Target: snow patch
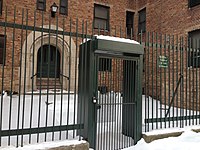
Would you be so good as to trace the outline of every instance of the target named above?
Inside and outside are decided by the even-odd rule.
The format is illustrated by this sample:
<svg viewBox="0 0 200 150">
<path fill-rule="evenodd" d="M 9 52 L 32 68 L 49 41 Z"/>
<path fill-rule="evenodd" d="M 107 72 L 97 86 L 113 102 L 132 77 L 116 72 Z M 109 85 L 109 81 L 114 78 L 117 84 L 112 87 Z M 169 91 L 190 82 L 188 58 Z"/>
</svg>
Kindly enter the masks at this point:
<svg viewBox="0 0 200 150">
<path fill-rule="evenodd" d="M 81 144 L 86 143 L 86 141 L 70 140 L 66 140 L 62 141 L 58 141 L 50 142 L 46 142 L 38 144 L 25 145 L 24 147 L 20 147 L 16 148 L 14 147 L 10 147 L 0 148 L 0 150 L 17 150 L 15 149 L 20 150 L 30 150 L 43 149 L 47 149 L 57 147 L 64 146 L 77 145 Z"/>
<path fill-rule="evenodd" d="M 133 40 L 122 38 L 109 36 L 99 35 L 95 35 L 97 39 L 106 40 L 119 42 L 128 43 L 136 44 L 140 44 L 140 43 L 134 40 Z"/>
</svg>

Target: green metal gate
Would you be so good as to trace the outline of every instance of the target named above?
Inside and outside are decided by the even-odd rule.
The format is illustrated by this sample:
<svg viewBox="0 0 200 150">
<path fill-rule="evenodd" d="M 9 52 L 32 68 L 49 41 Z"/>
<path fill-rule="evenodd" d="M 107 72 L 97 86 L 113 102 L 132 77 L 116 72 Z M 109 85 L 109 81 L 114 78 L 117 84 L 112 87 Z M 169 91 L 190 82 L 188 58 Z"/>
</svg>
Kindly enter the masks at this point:
<svg viewBox="0 0 200 150">
<path fill-rule="evenodd" d="M 91 147 L 100 150 L 106 150 L 121 149 L 136 144 L 141 137 L 142 129 L 142 95 L 141 89 L 143 64 L 143 47 L 137 44 L 121 42 L 105 39 L 98 39 L 98 37 L 85 43 L 80 46 L 79 75 L 79 107 L 79 111 L 80 123 L 84 123 L 84 129 L 79 134 L 83 136 L 89 142 Z M 85 118 L 81 120 L 85 115 Z"/>
</svg>

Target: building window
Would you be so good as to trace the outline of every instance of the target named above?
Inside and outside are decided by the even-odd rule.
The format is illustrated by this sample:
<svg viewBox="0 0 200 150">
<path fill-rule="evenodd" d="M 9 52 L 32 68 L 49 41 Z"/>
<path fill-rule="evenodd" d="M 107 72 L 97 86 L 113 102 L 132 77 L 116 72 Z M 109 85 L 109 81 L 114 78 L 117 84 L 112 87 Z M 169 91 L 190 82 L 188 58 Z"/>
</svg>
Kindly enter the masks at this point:
<svg viewBox="0 0 200 150">
<path fill-rule="evenodd" d="M 46 0 L 37 0 L 37 9 L 39 10 L 46 11 Z"/>
<path fill-rule="evenodd" d="M 109 7 L 104 6 L 95 4 L 94 7 L 94 28 L 96 29 L 100 28 L 98 29 L 101 29 L 109 30 Z"/>
<path fill-rule="evenodd" d="M 146 30 L 146 8 L 140 11 L 139 12 L 139 18 L 138 29 L 138 33 L 143 32 L 147 31 Z"/>
<path fill-rule="evenodd" d="M 4 35 L 0 35 L 0 64 L 4 64 L 5 60 L 5 47 L 6 41 L 5 43 L 6 39 L 6 36 Z M 2 61 L 4 60 L 4 62 Z M 4 59 L 3 58 L 4 56 Z"/>
<path fill-rule="evenodd" d="M 106 71 L 111 72 L 112 68 L 112 59 L 106 58 L 100 58 L 99 61 L 99 71 Z"/>
<path fill-rule="evenodd" d="M 2 15 L 3 5 L 3 0 L 0 0 L 0 15 Z"/>
<path fill-rule="evenodd" d="M 196 31 L 192 31 L 188 33 L 188 45 L 190 49 L 188 53 L 188 67 L 199 68 L 200 68 L 200 42 L 199 44 L 200 36 L 200 30 L 194 30 Z"/>
<path fill-rule="evenodd" d="M 189 7 L 193 7 L 200 4 L 200 0 L 189 0 Z"/>
<path fill-rule="evenodd" d="M 127 11 L 126 14 L 126 24 L 127 34 L 128 38 L 130 38 L 132 34 L 133 37 L 133 33 L 134 29 L 133 31 L 134 23 L 134 13 L 129 11 Z"/>
<path fill-rule="evenodd" d="M 60 0 L 60 14 L 65 15 L 69 14 L 68 13 L 68 0 Z"/>
</svg>

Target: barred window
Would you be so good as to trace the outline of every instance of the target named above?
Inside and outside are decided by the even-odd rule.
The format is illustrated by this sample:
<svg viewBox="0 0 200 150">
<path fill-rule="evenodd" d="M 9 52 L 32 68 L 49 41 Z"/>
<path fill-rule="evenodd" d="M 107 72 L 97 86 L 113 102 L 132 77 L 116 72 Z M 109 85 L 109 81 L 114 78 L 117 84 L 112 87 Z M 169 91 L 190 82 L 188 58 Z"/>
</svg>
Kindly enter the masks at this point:
<svg viewBox="0 0 200 150">
<path fill-rule="evenodd" d="M 189 0 L 189 7 L 193 7 L 200 4 L 200 0 Z"/>
<path fill-rule="evenodd" d="M 109 30 L 109 7 L 104 6 L 96 4 L 94 6 L 94 28 L 96 29 L 100 28 L 98 29 L 101 29 Z"/>
<path fill-rule="evenodd" d="M 60 0 L 60 14 L 64 15 L 68 15 L 68 0 Z"/>
<path fill-rule="evenodd" d="M 5 48 L 6 40 L 6 36 L 4 35 L 0 35 L 0 64 L 4 64 L 5 60 L 5 55 L 6 53 Z"/>
<path fill-rule="evenodd" d="M 147 8 L 143 9 L 140 11 L 139 12 L 139 18 L 138 29 L 138 33 L 143 32 L 147 31 L 146 30 L 146 9 Z"/>
<path fill-rule="evenodd" d="M 37 9 L 39 10 L 46 11 L 46 0 L 37 0 Z"/>
</svg>

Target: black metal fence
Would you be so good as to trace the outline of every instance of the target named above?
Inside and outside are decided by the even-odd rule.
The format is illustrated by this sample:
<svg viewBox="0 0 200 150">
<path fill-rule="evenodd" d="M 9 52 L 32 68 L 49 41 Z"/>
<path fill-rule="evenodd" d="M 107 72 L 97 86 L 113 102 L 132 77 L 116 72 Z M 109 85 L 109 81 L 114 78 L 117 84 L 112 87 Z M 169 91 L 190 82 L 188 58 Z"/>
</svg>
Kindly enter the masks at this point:
<svg viewBox="0 0 200 150">
<path fill-rule="evenodd" d="M 146 33 L 145 40 L 143 44 L 145 45 L 144 74 L 143 85 L 143 108 L 144 127 L 144 131 L 148 131 L 161 128 L 182 127 L 190 125 L 196 125 L 200 123 L 199 114 L 200 105 L 199 100 L 200 96 L 199 89 L 200 88 L 199 84 L 199 66 L 200 62 L 199 55 L 199 40 L 186 37 L 175 36 L 167 35 L 163 35 L 155 33 Z"/>
<path fill-rule="evenodd" d="M 81 139 L 77 134 L 78 131 L 84 128 L 84 124 L 77 124 L 78 70 L 78 65 L 79 45 L 86 40 L 92 38 L 94 34 L 102 34 L 121 37 L 128 37 L 125 30 L 120 27 L 115 27 L 108 32 L 106 30 L 94 29 L 91 23 L 77 19 L 69 19 L 57 17 L 53 19 L 43 13 L 31 12 L 33 17 L 29 18 L 30 13 L 27 9 L 16 12 L 16 7 L 13 13 L 6 10 L 0 22 L 0 86 L 0 146 L 14 145 L 18 147 L 25 144 L 66 139 Z M 135 39 L 141 41 L 145 48 L 143 86 L 143 131 L 148 131 L 161 128 L 181 127 L 200 123 L 200 104 L 199 79 L 200 73 L 199 69 L 200 64 L 199 57 L 199 40 L 194 40 L 176 36 L 162 35 L 155 33 L 146 33 L 134 36 Z M 113 128 L 111 119 L 116 122 L 120 121 L 121 109 L 121 105 L 104 105 L 103 99 L 103 95 L 109 92 L 118 98 L 120 104 L 123 99 L 119 97 L 124 93 L 119 90 L 114 94 L 105 87 L 101 86 L 98 90 L 102 92 L 102 98 L 99 102 L 102 109 L 106 110 L 102 116 L 101 111 L 98 112 L 99 121 L 103 119 L 105 124 L 97 126 L 97 132 L 106 131 L 110 126 L 112 130 L 116 129 L 122 124 L 117 124 Z M 97 146 L 100 150 L 106 148 L 104 144 L 108 143 L 110 149 L 118 147 L 127 147 L 134 143 L 131 138 L 122 136 L 115 134 L 116 139 L 111 139 L 109 135 L 100 135 L 97 139 Z M 115 60 L 117 73 L 111 77 L 117 79 L 119 74 L 121 74 L 119 60 Z M 106 77 L 106 72 L 98 76 L 101 85 L 101 77 Z M 110 63 L 107 59 L 106 66 L 109 72 Z M 117 139 L 121 143 L 113 141 Z M 101 141 L 106 139 L 106 143 Z M 108 112 L 113 115 L 110 117 Z M 119 144 L 116 146 L 111 144 Z M 133 37 L 133 35 L 128 36 Z"/>
<path fill-rule="evenodd" d="M 39 14 L 24 9 L 19 11 L 15 9 L 16 10 L 10 12 L 6 9 L 0 22 L 0 31 L 1 35 L 0 44 L 0 54 L 1 58 L 0 65 L 0 102 L 0 146 L 15 145 L 16 147 L 31 143 L 36 143 L 46 141 L 50 141 L 66 139 L 80 139 L 81 137 L 77 136 L 77 130 L 83 129 L 83 124 L 77 124 L 77 90 L 78 82 L 77 78 L 78 74 L 78 48 L 80 43 L 86 38 L 91 36 L 88 35 L 87 22 L 83 22 L 79 25 L 80 21 L 78 19 L 67 22 L 65 18 L 58 18 L 52 19 L 51 16 L 47 16 L 43 13 Z"/>
<path fill-rule="evenodd" d="M 100 29 L 94 29 L 92 24 L 78 19 L 71 19 L 63 17 L 57 17 L 53 18 L 43 12 L 29 12 L 32 10 L 19 10 L 15 7 L 12 11 L 6 9 L 0 21 L 0 59 L 1 57 L 0 66 L 0 146 L 5 146 L 14 145 L 18 147 L 23 145 L 55 140 L 74 139 L 80 140 L 83 138 L 77 135 L 81 129 L 84 129 L 84 124 L 78 124 L 77 119 L 78 109 L 77 105 L 78 91 L 78 85 L 79 45 L 85 41 L 92 38 L 94 34 L 103 34 L 113 36 L 128 37 L 123 31 L 121 27 L 108 31 Z M 114 147 L 122 148 L 133 144 L 132 139 L 121 135 L 116 135 L 115 144 L 119 145 Z M 107 138 L 99 136 L 97 143 L 99 149 L 104 149 L 103 145 L 110 137 L 105 134 Z M 105 125 L 98 127 L 98 132 L 108 131 L 104 128 L 107 128 L 106 122 L 110 122 L 108 119 L 104 120 Z M 114 111 L 115 115 L 110 112 L 105 114 L 106 116 L 110 115 L 116 119 L 120 120 L 117 115 L 118 107 Z M 108 108 L 102 104 L 103 110 Z M 108 149 L 113 149 L 111 144 Z M 115 129 L 118 131 L 116 123 Z M 120 109 L 122 104 L 119 102 Z M 124 139 L 119 142 L 119 139 Z M 122 74 L 120 72 L 115 74 Z M 97 115 L 101 117 L 102 114 Z M 112 142 L 107 143 L 112 144 Z"/>
</svg>

